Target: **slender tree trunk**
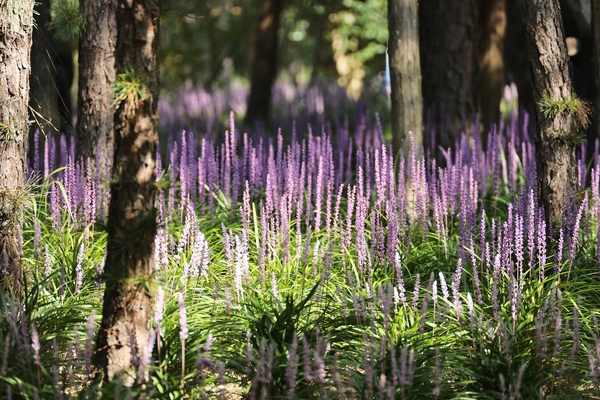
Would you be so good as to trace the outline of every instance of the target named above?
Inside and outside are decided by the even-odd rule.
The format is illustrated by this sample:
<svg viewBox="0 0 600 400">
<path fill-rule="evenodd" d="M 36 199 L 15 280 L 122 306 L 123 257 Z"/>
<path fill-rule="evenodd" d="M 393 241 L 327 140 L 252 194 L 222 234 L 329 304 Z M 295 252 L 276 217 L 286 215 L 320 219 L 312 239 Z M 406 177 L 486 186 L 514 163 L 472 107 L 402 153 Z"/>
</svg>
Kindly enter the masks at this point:
<svg viewBox="0 0 600 400">
<path fill-rule="evenodd" d="M 50 21 L 50 0 L 42 0 L 37 3 L 35 9 L 38 15 L 35 15 L 36 27 L 33 32 L 33 40 L 31 54 L 30 98 L 29 105 L 31 107 L 30 118 L 33 122 L 30 128 L 31 133 L 38 129 L 46 136 L 59 131 L 61 125 L 58 104 L 58 91 L 56 85 L 56 70 L 54 65 L 53 48 L 50 34 L 47 27 Z"/>
<path fill-rule="evenodd" d="M 505 37 L 504 61 L 505 65 L 507 82 L 513 83 L 517 86 L 519 107 L 531 114 L 535 108 L 535 103 L 533 97 L 533 87 L 529 64 L 529 58 L 527 45 L 525 41 L 525 24 L 522 7 L 522 0 L 507 0 L 506 9 L 507 23 Z"/>
<path fill-rule="evenodd" d="M 503 94 L 504 78 L 504 38 L 506 26 L 506 0 L 491 0 L 480 3 L 480 24 L 482 31 L 480 58 L 480 83 L 478 91 L 479 108 L 483 127 L 482 132 L 482 137 L 486 143 L 486 134 L 492 124 L 498 123 L 500 118 L 500 103 Z"/>
<path fill-rule="evenodd" d="M 408 148 L 406 139 L 409 131 L 413 132 L 416 145 L 421 145 L 423 141 L 423 99 L 421 89 L 421 74 L 419 44 L 418 13 L 418 0 L 388 0 L 388 8 L 389 52 L 391 83 L 391 103 L 393 146 L 395 152 Z"/>
<path fill-rule="evenodd" d="M 71 94 L 71 89 L 74 82 L 75 68 L 73 57 L 73 50 L 71 45 L 63 42 L 58 44 L 55 50 L 57 57 L 55 61 L 56 75 L 57 79 L 56 84 L 58 91 L 59 98 L 58 105 L 61 118 L 61 122 L 60 131 L 69 135 L 73 134 L 73 106 L 74 100 Z"/>
<path fill-rule="evenodd" d="M 314 39 L 314 49 L 312 53 L 311 61 L 312 67 L 310 81 L 309 86 L 315 85 L 317 83 L 318 73 L 320 62 L 319 62 L 324 43 L 323 36 L 325 31 L 329 13 L 328 14 L 327 10 L 320 15 L 314 17 L 318 20 L 315 25 L 311 24 L 310 26 L 313 30 L 312 36 Z"/>
<path fill-rule="evenodd" d="M 126 370 L 133 371 L 135 375 L 140 373 L 140 357 L 149 342 L 153 301 L 151 278 L 154 241 L 156 230 L 154 210 L 156 153 L 158 138 L 157 128 L 158 74 L 157 50 L 159 37 L 158 14 L 159 10 L 155 0 L 119 0 L 117 11 L 116 67 L 118 79 L 140 82 L 141 97 L 135 90 L 116 93 L 121 99 L 115 114 L 115 149 L 108 227 L 108 250 L 105 271 L 106 288 L 104 298 L 102 324 L 98 335 L 96 364 L 104 372 L 106 381 L 123 377 Z"/>
<path fill-rule="evenodd" d="M 11 276 L 17 293 L 20 293 L 20 275 L 21 241 L 19 236 L 22 220 L 22 200 L 24 193 L 27 139 L 28 135 L 28 112 L 30 65 L 30 52 L 32 40 L 34 0 L 13 0 L 12 8 L 0 1 L 0 261 L 0 274 L 3 280 L 6 275 Z"/>
<path fill-rule="evenodd" d="M 445 147 L 453 145 L 454 140 L 470 123 L 476 111 L 475 102 L 475 85 L 477 81 L 477 8 L 476 0 L 421 0 L 419 4 L 419 33 L 423 98 L 423 106 L 428 116 L 432 110 L 436 113 L 432 122 L 437 128 L 440 138 L 440 144 Z"/>
<path fill-rule="evenodd" d="M 271 101 L 271 88 L 277 73 L 276 61 L 277 57 L 276 53 L 277 47 L 277 35 L 282 4 L 282 0 L 263 0 L 260 19 L 258 25 L 253 63 L 250 95 L 248 101 L 247 111 L 245 116 L 244 123 L 248 125 L 253 123 L 256 119 L 260 119 L 264 122 L 268 121 Z"/>
<path fill-rule="evenodd" d="M 116 40 L 116 16 L 117 0 L 80 0 L 83 11 L 86 16 L 86 26 L 79 40 L 79 71 L 78 116 L 76 133 L 77 137 L 77 153 L 79 157 L 89 158 L 93 163 L 96 159 L 97 151 L 100 150 L 101 172 L 103 178 L 110 170 L 110 165 L 105 165 L 106 155 L 112 154 L 114 135 L 113 129 L 114 121 L 114 113 L 113 102 L 114 98 L 115 64 L 114 55 Z"/>
<path fill-rule="evenodd" d="M 573 0 L 560 0 L 560 6 L 565 37 L 569 39 L 571 43 L 566 48 L 572 52 L 569 57 L 572 67 L 572 85 L 579 98 L 584 99 L 591 104 L 595 103 L 598 90 L 595 71 L 595 59 L 597 55 L 594 51 L 594 42 L 592 22 L 592 5 L 589 1 Z M 596 132 L 598 128 L 596 118 L 592 115 L 591 123 L 585 130 L 587 141 L 585 160 L 586 165 L 592 160 L 595 144 Z M 577 46 L 572 46 L 574 41 Z"/>
<path fill-rule="evenodd" d="M 593 45 L 594 53 L 595 74 L 596 86 L 596 94 L 594 114 L 595 120 L 595 129 L 594 136 L 596 139 L 600 139 L 600 0 L 592 0 L 592 24 L 594 47 Z"/>
<path fill-rule="evenodd" d="M 529 56 L 534 86 L 533 90 L 536 107 L 537 126 L 535 138 L 540 196 L 548 217 L 555 227 L 560 226 L 563 206 L 570 195 L 574 195 L 576 187 L 576 174 L 575 143 L 573 135 L 579 124 L 575 115 L 560 107 L 561 102 L 569 101 L 574 94 L 571 78 L 571 67 L 567 52 L 559 4 L 557 0 L 522 0 Z"/>
</svg>

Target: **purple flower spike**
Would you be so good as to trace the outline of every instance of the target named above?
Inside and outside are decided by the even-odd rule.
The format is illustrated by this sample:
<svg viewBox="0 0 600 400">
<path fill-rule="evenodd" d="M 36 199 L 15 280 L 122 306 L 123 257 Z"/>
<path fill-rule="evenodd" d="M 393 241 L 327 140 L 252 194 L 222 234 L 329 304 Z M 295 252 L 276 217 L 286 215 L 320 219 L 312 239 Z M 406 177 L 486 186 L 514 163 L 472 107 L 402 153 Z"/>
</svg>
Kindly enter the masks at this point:
<svg viewBox="0 0 600 400">
<path fill-rule="evenodd" d="M 41 363 L 40 358 L 40 351 L 41 347 L 40 345 L 39 336 L 35 326 L 31 326 L 31 331 L 32 347 L 34 351 L 34 361 L 35 365 L 40 366 Z"/>
<path fill-rule="evenodd" d="M 154 319 L 155 325 L 157 329 L 160 329 L 161 323 L 163 318 L 164 302 L 164 291 L 162 287 L 163 286 L 159 286 L 157 291 L 157 295 L 155 307 Z"/>
<path fill-rule="evenodd" d="M 83 278 L 84 274 L 83 265 L 85 253 L 85 249 L 83 241 L 80 245 L 80 246 L 77 258 L 76 271 L 76 287 L 75 291 L 78 292 L 80 291 L 83 283 Z"/>
<path fill-rule="evenodd" d="M 293 339 L 290 348 L 287 367 L 286 366 L 285 380 L 287 391 L 288 398 L 292 398 L 295 390 L 296 384 L 296 376 L 299 359 L 298 354 L 298 339 L 297 334 L 294 330 Z"/>
<path fill-rule="evenodd" d="M 573 230 L 573 234 L 570 243 L 569 261 L 571 262 L 574 260 L 575 256 L 576 247 L 579 234 L 581 219 L 584 211 L 587 212 L 588 204 L 588 193 L 589 192 L 585 191 L 584 199 L 583 200 L 578 211 L 578 212 Z"/>
<path fill-rule="evenodd" d="M 52 261 L 52 257 L 49 251 L 49 248 L 47 244 L 46 243 L 45 247 L 44 270 L 46 279 L 48 277 L 49 277 L 52 271 L 53 264 Z"/>
<path fill-rule="evenodd" d="M 34 256 L 37 260 L 40 254 L 41 242 L 41 226 L 40 222 L 38 218 L 34 218 Z"/>
<path fill-rule="evenodd" d="M 189 333 L 187 324 L 187 320 L 185 304 L 184 295 L 182 292 L 179 292 L 178 295 L 179 314 L 180 332 L 180 338 L 182 341 L 187 339 Z"/>
</svg>

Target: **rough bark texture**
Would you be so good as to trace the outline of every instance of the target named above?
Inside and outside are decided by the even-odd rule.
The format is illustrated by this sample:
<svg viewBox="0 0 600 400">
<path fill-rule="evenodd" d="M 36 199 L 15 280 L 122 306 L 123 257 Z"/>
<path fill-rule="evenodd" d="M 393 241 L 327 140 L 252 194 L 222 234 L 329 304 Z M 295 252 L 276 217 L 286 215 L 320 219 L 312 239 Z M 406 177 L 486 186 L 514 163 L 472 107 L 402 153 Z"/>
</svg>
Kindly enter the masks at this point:
<svg viewBox="0 0 600 400">
<path fill-rule="evenodd" d="M 574 115 L 564 112 L 546 115 L 540 103 L 544 96 L 552 96 L 553 100 L 568 99 L 574 94 L 571 78 L 571 67 L 566 48 L 564 33 L 558 0 L 523 0 L 523 7 L 527 42 L 534 87 L 534 98 L 536 105 L 537 128 L 535 138 L 540 197 L 545 207 L 546 213 L 555 227 L 560 226 L 563 205 L 570 195 L 574 195 L 576 187 L 576 174 L 575 143 L 572 136 L 577 127 Z"/>
<path fill-rule="evenodd" d="M 95 161 L 97 151 L 100 150 L 101 172 L 105 173 L 110 166 L 105 165 L 106 155 L 112 154 L 113 140 L 114 111 L 113 104 L 114 97 L 115 65 L 114 55 L 116 40 L 116 13 L 117 0 L 81 0 L 81 5 L 86 18 L 86 27 L 80 38 L 79 45 L 79 84 L 78 119 L 76 132 L 77 136 L 77 155 Z"/>
<path fill-rule="evenodd" d="M 22 211 L 19 202 L 23 195 L 25 176 L 28 129 L 28 111 L 30 64 L 30 52 L 32 40 L 34 0 L 21 0 L 14 12 L 9 8 L 0 9 L 0 261 L 0 270 L 8 269 L 0 272 L 0 276 L 4 279 L 5 272 L 11 275 L 19 293 L 21 246 L 19 235 Z"/>
<path fill-rule="evenodd" d="M 421 89 L 421 72 L 419 46 L 418 13 L 418 0 L 388 0 L 389 55 L 391 83 L 391 103 L 393 146 L 395 152 L 408 148 L 406 139 L 409 131 L 413 131 L 415 142 L 420 145 L 423 141 L 423 99 Z"/>
<path fill-rule="evenodd" d="M 521 0 L 507 0 L 507 24 L 504 55 L 507 81 L 515 83 L 518 89 L 519 97 L 519 106 L 532 113 L 535 108 L 535 102 L 533 96 L 533 85 L 529 65 L 529 59 L 527 45 L 523 39 L 525 35 L 525 18 Z M 581 12 L 581 8 L 578 0 L 559 0 L 565 37 L 576 37 L 581 46 L 578 54 L 570 58 L 572 63 L 573 79 L 573 85 L 575 92 L 581 97 L 592 101 L 595 91 L 595 86 L 589 72 L 592 68 L 592 58 L 596 53 L 592 50 L 590 29 Z M 595 125 L 593 123 L 589 130 L 593 129 Z"/>
<path fill-rule="evenodd" d="M 33 32 L 33 40 L 31 54 L 30 98 L 29 103 L 31 108 L 30 119 L 33 123 L 29 129 L 32 133 L 39 129 L 45 136 L 59 131 L 61 125 L 58 104 L 58 92 L 56 84 L 56 71 L 54 63 L 54 51 L 51 40 L 51 35 L 47 27 L 50 21 L 50 0 L 42 0 L 37 3 L 35 9 L 38 15 L 35 15 L 36 27 Z"/>
<path fill-rule="evenodd" d="M 276 65 L 277 33 L 279 25 L 279 16 L 281 12 L 282 4 L 281 0 L 263 0 L 260 18 L 258 25 L 255 48 L 251 82 L 251 90 L 248 102 L 247 110 L 244 121 L 245 124 L 252 124 L 255 120 L 259 119 L 266 123 L 269 117 L 271 98 L 271 88 L 276 76 L 277 70 Z"/>
<path fill-rule="evenodd" d="M 124 371 L 129 370 L 136 375 L 140 372 L 138 360 L 148 343 L 151 326 L 152 297 L 151 270 L 156 229 L 154 212 L 156 151 L 158 138 L 157 129 L 158 71 L 157 54 L 159 35 L 157 3 L 152 0 L 119 0 L 117 14 L 116 66 L 118 75 L 131 70 L 141 82 L 142 97 L 138 97 L 133 90 L 118 106 L 115 116 L 115 148 L 108 228 L 108 250 L 105 271 L 106 289 L 104 297 L 102 324 L 98 335 L 96 364 L 104 373 L 107 380 L 123 377 Z"/>
<path fill-rule="evenodd" d="M 471 121 L 476 111 L 474 89 L 477 78 L 477 60 L 476 56 L 477 42 L 477 5 L 475 0 L 421 0 L 419 4 L 419 33 L 422 79 L 423 105 L 427 115 L 431 115 L 432 110 L 436 111 L 433 118 L 428 121 L 437 127 L 441 146 L 452 146 L 454 139 Z"/>
<path fill-rule="evenodd" d="M 483 138 L 485 143 L 485 134 L 492 124 L 498 124 L 500 116 L 500 102 L 503 94 L 504 78 L 504 38 L 506 27 L 506 0 L 488 0 L 480 3 L 480 24 L 482 32 L 480 56 L 480 81 L 478 97 L 479 109 L 483 126 Z"/>
</svg>

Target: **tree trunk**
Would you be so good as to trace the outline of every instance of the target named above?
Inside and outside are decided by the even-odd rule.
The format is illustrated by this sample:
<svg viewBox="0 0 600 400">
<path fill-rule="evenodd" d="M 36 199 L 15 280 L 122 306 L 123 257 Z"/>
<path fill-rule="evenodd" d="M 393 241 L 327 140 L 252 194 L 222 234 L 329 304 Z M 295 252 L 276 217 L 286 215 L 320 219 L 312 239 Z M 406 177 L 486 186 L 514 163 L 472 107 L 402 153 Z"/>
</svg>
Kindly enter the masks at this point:
<svg viewBox="0 0 600 400">
<path fill-rule="evenodd" d="M 595 117 L 595 133 L 594 131 L 595 138 L 600 139 L 600 0 L 593 0 L 592 7 L 592 23 L 594 46 L 594 61 L 595 67 L 596 89 L 596 95 L 594 115 Z"/>
<path fill-rule="evenodd" d="M 522 0 L 529 57 L 533 79 L 533 90 L 536 107 L 537 126 L 535 138 L 540 197 L 545 207 L 546 214 L 555 227 L 560 226 L 563 206 L 569 196 L 575 194 L 577 170 L 576 166 L 574 133 L 578 126 L 577 116 L 560 106 L 561 102 L 570 102 L 574 95 L 571 77 L 571 67 L 567 52 L 559 4 L 557 0 Z"/>
<path fill-rule="evenodd" d="M 77 137 L 77 151 L 78 157 L 89 158 L 93 163 L 96 159 L 96 152 L 100 150 L 101 172 L 103 177 L 110 172 L 110 165 L 105 165 L 106 155 L 112 156 L 114 115 L 113 103 L 114 97 L 115 67 L 114 55 L 116 39 L 116 16 L 117 0 L 81 0 L 81 6 L 86 17 L 86 26 L 79 40 L 79 68 L 78 117 L 76 133 Z"/>
<path fill-rule="evenodd" d="M 525 30 L 523 13 L 521 0 L 507 0 L 506 9 L 507 22 L 505 38 L 504 59 L 507 83 L 515 83 L 518 91 L 518 99 L 519 107 L 531 114 L 535 108 L 535 103 L 533 97 L 533 87 L 529 64 L 529 58 L 527 45 L 524 39 L 525 35 Z"/>
<path fill-rule="evenodd" d="M 390 63 L 391 87 L 391 103 L 393 146 L 395 152 L 408 148 L 406 139 L 409 131 L 413 131 L 415 143 L 419 145 L 423 144 L 423 122 L 422 118 L 423 100 L 421 89 L 421 74 L 419 44 L 418 15 L 418 0 L 388 0 L 389 59 Z"/>
<path fill-rule="evenodd" d="M 35 17 L 36 27 L 33 32 L 33 39 L 31 55 L 30 99 L 29 104 L 31 108 L 30 119 L 33 123 L 30 128 L 31 133 L 38 129 L 46 136 L 59 131 L 61 125 L 58 104 L 58 91 L 56 85 L 56 70 L 54 65 L 53 48 L 50 34 L 47 27 L 50 21 L 50 0 L 40 0 L 35 7 L 37 13 Z"/>
<path fill-rule="evenodd" d="M 139 90 L 123 90 L 117 92 L 118 105 L 115 114 L 115 149 L 108 227 L 107 257 L 105 271 L 106 288 L 104 298 L 101 328 L 98 335 L 96 364 L 103 372 L 106 380 L 125 378 L 125 371 L 132 371 L 136 376 L 140 371 L 139 357 L 148 344 L 151 326 L 152 296 L 151 269 L 156 228 L 154 211 L 156 154 L 158 138 L 157 128 L 158 74 L 157 50 L 159 37 L 158 14 L 159 10 L 155 0 L 119 0 L 117 11 L 117 28 L 116 61 L 117 79 L 122 81 L 124 88 L 131 87 L 127 82 L 137 82 Z"/>
<path fill-rule="evenodd" d="M 0 275 L 4 281 L 6 274 L 13 280 L 15 292 L 20 293 L 20 274 L 21 242 L 19 233 L 22 221 L 22 200 L 24 192 L 28 130 L 28 114 L 30 63 L 30 52 L 32 40 L 34 0 L 13 0 L 12 8 L 5 5 L 0 6 L 0 260 Z"/>
<path fill-rule="evenodd" d="M 427 121 L 436 125 L 440 138 L 440 144 L 445 147 L 453 145 L 454 139 L 469 125 L 476 111 L 474 89 L 477 79 L 477 60 L 476 56 L 477 42 L 477 5 L 475 0 L 421 0 L 419 4 L 419 34 L 422 78 L 423 106 L 428 116 L 435 110 L 433 120 Z"/>
<path fill-rule="evenodd" d="M 271 98 L 271 88 L 277 73 L 276 63 L 277 35 L 279 24 L 279 17 L 282 6 L 281 0 L 263 0 L 260 18 L 258 25 L 253 63 L 250 95 L 248 101 L 247 111 L 243 122 L 248 125 L 252 124 L 257 118 L 266 123 L 269 117 Z"/>
<path fill-rule="evenodd" d="M 482 137 L 486 143 L 486 134 L 492 124 L 498 124 L 500 117 L 500 103 L 503 94 L 504 78 L 504 38 L 506 26 L 506 0 L 491 0 L 480 3 L 480 24 L 482 32 L 480 57 L 479 68 L 481 73 L 478 97 L 479 108 L 482 124 Z"/>
</svg>

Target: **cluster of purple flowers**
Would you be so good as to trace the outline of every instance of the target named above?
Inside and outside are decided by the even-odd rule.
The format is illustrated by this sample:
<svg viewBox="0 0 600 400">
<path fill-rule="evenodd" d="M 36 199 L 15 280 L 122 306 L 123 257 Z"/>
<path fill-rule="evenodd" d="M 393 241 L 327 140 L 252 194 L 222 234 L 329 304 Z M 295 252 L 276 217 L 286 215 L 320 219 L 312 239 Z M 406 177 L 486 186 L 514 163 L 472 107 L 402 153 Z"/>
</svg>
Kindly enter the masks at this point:
<svg viewBox="0 0 600 400">
<path fill-rule="evenodd" d="M 275 137 L 238 131 L 231 116 L 228 129 L 218 142 L 186 130 L 167 139 L 165 156 L 157 155 L 157 178 L 169 180 L 169 188 L 156 194 L 157 230 L 154 259 L 156 271 L 167 274 L 181 267 L 183 283 L 194 277 L 205 283 L 215 262 L 225 266 L 230 276 L 221 277 L 227 313 L 236 308 L 231 302 L 244 300 L 247 286 L 257 282 L 270 287 L 273 298 L 280 298 L 281 287 L 272 264 L 295 267 L 297 277 L 312 264 L 312 275 L 328 279 L 334 270 L 346 278 L 351 291 L 338 293 L 345 316 L 349 307 L 363 324 L 382 316 L 382 343 L 375 343 L 371 337 L 364 339 L 366 391 L 392 394 L 399 388 L 412 386 L 416 375 L 418 348 L 398 342 L 392 333 L 400 315 L 415 319 L 420 335 L 448 321 L 468 325 L 474 345 L 497 343 L 509 366 L 514 361 L 511 338 L 522 319 L 524 304 L 534 282 L 544 283 L 549 273 L 558 273 L 557 281 L 565 279 L 563 268 L 571 269 L 579 246 L 595 237 L 600 247 L 600 158 L 597 144 L 589 177 L 592 187 L 579 199 L 574 195 L 565 210 L 560 230 L 548 224 L 536 196 L 535 148 L 527 130 L 529 121 L 526 113 L 514 113 L 508 124 L 492 128 L 485 150 L 475 126 L 474 136 L 462 135 L 453 149 L 444 150 L 438 159 L 432 150 L 419 148 L 410 135 L 411 147 L 406 157 L 386 145 L 380 120 L 359 112 L 352 133 L 345 122 L 335 128 L 325 123 L 318 132 L 310 125 L 291 128 L 289 144 L 280 129 Z M 48 197 L 54 230 L 60 230 L 65 217 L 80 230 L 105 219 L 105 172 L 100 153 L 95 163 L 75 160 L 73 141 L 61 136 L 58 142 L 50 137 L 41 150 L 38 135 L 31 167 L 46 179 L 56 167 L 67 167 L 53 175 Z M 580 346 L 581 315 L 574 311 L 566 325 L 560 288 L 548 288 L 550 294 L 534 322 L 538 358 L 543 359 L 560 354 L 567 336 L 571 342 L 571 360 L 584 351 L 589 359 L 589 377 L 600 380 L 600 340 L 597 333 L 588 346 Z M 323 385 L 330 375 L 336 385 L 342 379 L 326 365 L 331 344 L 321 335 L 313 347 L 295 331 L 284 378 L 287 394 L 294 394 L 299 373 L 308 385 Z M 429 271 L 425 274 L 407 274 L 407 263 L 419 243 L 436 239 L 445 260 L 454 260 L 450 271 Z M 256 349 L 248 349 L 248 363 L 254 366 L 251 382 L 268 383 L 275 347 L 263 338 Z M 223 260 L 211 256 L 210 239 L 201 231 L 219 216 L 240 214 L 241 230 L 222 225 Z M 178 291 L 180 340 L 190 338 L 184 292 Z M 485 206 L 503 196 L 508 199 L 505 218 L 488 218 Z M 436 348 L 432 395 L 439 397 L 443 371 L 440 349 Z M 503 376 L 499 379 L 516 379 L 502 386 L 502 391 L 518 393 L 524 371 L 516 367 L 514 377 Z M 77 250 L 76 290 L 82 287 L 85 239 Z M 159 336 L 166 294 L 161 289 L 155 316 Z M 212 365 L 210 347 L 220 342 L 217 332 L 206 345 L 202 365 Z M 375 366 L 385 357 L 391 357 L 391 370 L 374 376 Z M 377 271 L 390 266 L 389 286 L 375 279 Z M 43 245 L 36 220 L 34 242 L 37 258 Z M 45 244 L 44 268 L 50 274 L 53 258 Z M 582 190 L 588 176 L 580 160 L 579 183 Z M 139 360 L 150 364 L 152 351 L 145 349 Z M 204 102 L 201 97 L 184 100 Z M 33 344 L 35 358 L 40 346 Z M 38 157 L 43 154 L 43 169 Z M 580 159 L 586 154 L 582 145 Z"/>
</svg>

